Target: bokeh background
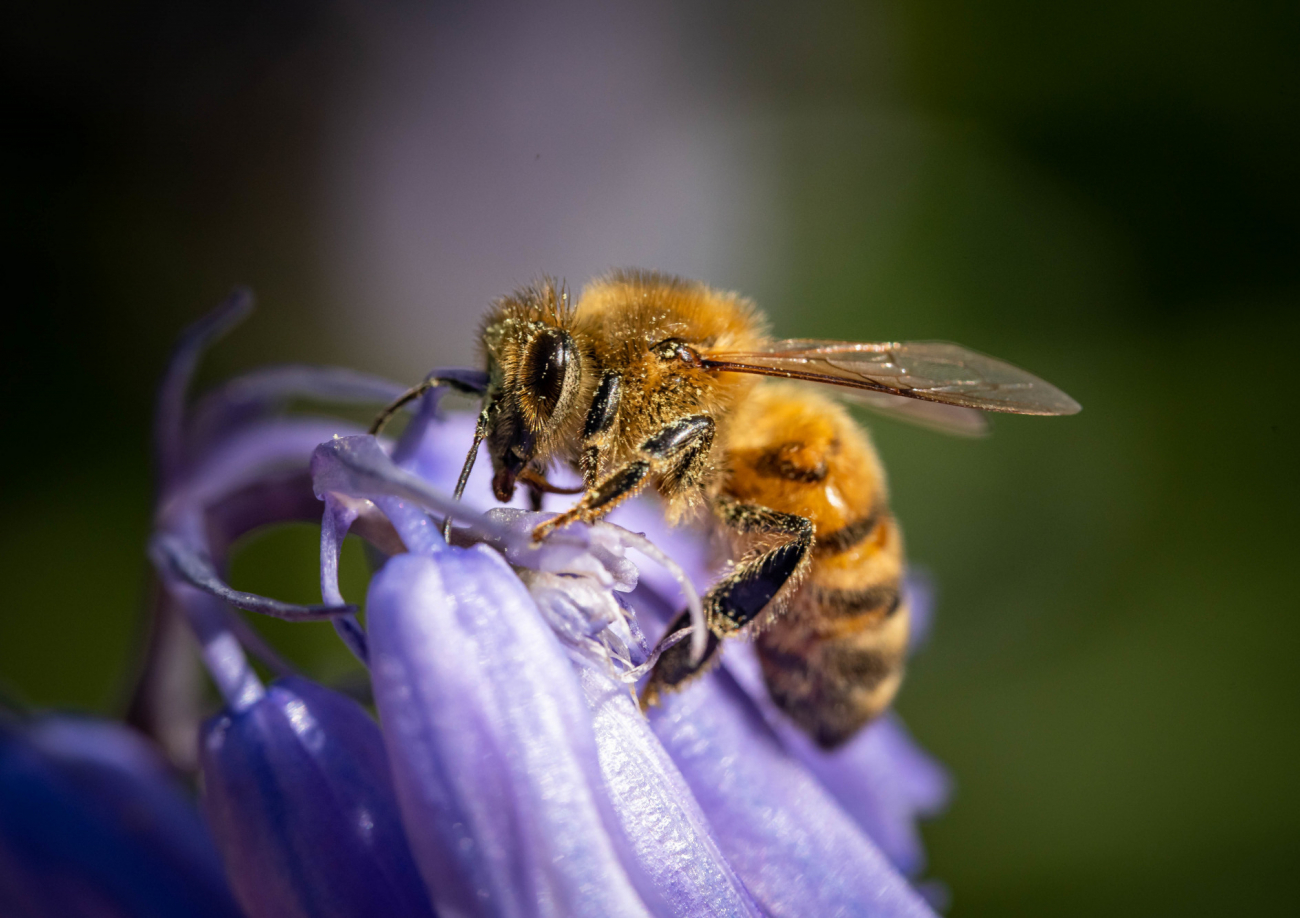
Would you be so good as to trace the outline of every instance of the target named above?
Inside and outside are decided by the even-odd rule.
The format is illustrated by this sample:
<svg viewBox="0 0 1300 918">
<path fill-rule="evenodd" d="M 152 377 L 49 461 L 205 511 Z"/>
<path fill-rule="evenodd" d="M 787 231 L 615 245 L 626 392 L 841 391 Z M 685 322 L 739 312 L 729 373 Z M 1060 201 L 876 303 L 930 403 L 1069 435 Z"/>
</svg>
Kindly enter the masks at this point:
<svg viewBox="0 0 1300 918">
<path fill-rule="evenodd" d="M 1210 915 L 1294 913 L 1300 852 L 1300 768 L 1296 350 L 1300 313 L 1300 5 L 1259 0 L 1162 0 L 1053 4 L 1013 1 L 828 3 L 814 9 L 767 2 L 506 5 L 327 2 L 76 3 L 17 3 L 0 37 L 6 98 L 4 412 L 0 683 L 13 704 L 121 712 L 140 632 L 150 495 L 148 433 L 153 387 L 175 333 L 240 282 L 256 288 L 262 309 L 208 361 L 207 382 L 267 361 L 339 362 L 412 382 L 433 365 L 472 361 L 474 324 L 490 299 L 546 270 L 577 284 L 612 265 L 654 266 L 746 292 L 766 307 L 779 334 L 855 339 L 946 338 L 1003 357 L 1055 381 L 1086 407 L 1075 419 L 996 418 L 992 438 L 970 442 L 872 421 L 914 561 L 931 571 L 941 593 L 937 626 L 898 703 L 915 735 L 953 770 L 957 791 L 949 812 L 926 827 L 932 872 L 953 890 L 952 915 Z M 235 585 L 303 601 L 314 599 L 316 537 L 307 526 L 255 537 L 234 560 Z M 325 679 L 347 680 L 351 664 L 325 628 L 267 628 L 294 660 Z"/>
</svg>

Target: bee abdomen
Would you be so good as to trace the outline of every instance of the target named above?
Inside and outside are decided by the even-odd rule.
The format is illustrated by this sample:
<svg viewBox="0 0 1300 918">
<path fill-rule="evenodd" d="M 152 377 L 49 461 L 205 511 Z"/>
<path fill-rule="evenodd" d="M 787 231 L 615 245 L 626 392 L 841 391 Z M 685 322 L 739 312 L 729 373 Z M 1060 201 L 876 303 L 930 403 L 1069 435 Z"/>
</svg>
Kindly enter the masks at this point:
<svg viewBox="0 0 1300 918">
<path fill-rule="evenodd" d="M 774 702 L 821 746 L 831 748 L 841 744 L 889 707 L 903 676 L 903 646 L 875 629 L 858 629 L 832 639 L 779 627 L 763 633 L 758 640 L 758 652 L 767 686 Z"/>
<path fill-rule="evenodd" d="M 854 548 L 875 532 L 881 521 L 882 509 L 874 506 L 869 513 L 846 525 L 823 535 L 819 535 L 814 549 L 816 556 L 823 557 L 844 553 Z"/>
<path fill-rule="evenodd" d="M 810 586 L 811 600 L 819 609 L 822 616 L 836 620 L 855 619 L 877 623 L 889 618 L 897 612 L 901 602 L 901 593 L 896 583 L 879 584 L 860 589 L 830 589 L 820 588 L 815 583 Z"/>
<path fill-rule="evenodd" d="M 901 590 L 901 541 L 891 517 L 881 512 L 874 527 L 857 527 L 864 531 L 853 545 L 829 551 L 816 542 L 810 574 L 791 600 L 790 607 L 757 640 L 766 683 L 775 702 L 820 744 L 829 748 L 841 743 L 886 710 L 901 683 L 910 615 Z"/>
<path fill-rule="evenodd" d="M 778 383 L 761 386 L 741 411 L 730 438 L 731 472 L 723 492 L 726 497 L 810 519 L 815 533 L 807 574 L 787 598 L 784 611 L 771 616 L 756 640 L 765 679 L 774 702 L 823 747 L 839 745 L 887 708 L 901 683 L 909 622 L 908 609 L 900 590 L 903 565 L 902 538 L 887 503 L 882 469 L 868 438 L 839 405 L 805 390 Z"/>
</svg>

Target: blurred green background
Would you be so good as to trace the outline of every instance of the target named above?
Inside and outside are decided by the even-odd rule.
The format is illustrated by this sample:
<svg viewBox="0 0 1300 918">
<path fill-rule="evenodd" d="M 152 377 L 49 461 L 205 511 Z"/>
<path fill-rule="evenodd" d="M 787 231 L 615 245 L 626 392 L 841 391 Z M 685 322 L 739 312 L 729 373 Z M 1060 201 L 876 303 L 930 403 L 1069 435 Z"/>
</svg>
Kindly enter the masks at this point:
<svg viewBox="0 0 1300 918">
<path fill-rule="evenodd" d="M 873 421 L 913 560 L 933 573 L 941 595 L 931 646 L 917 659 L 898 705 L 918 739 L 952 769 L 958 789 L 949 813 L 925 827 L 933 873 L 953 889 L 952 915 L 1216 915 L 1296 912 L 1300 835 L 1297 538 L 1295 347 L 1300 323 L 1300 4 L 1217 0 L 1073 4 L 980 1 L 825 5 L 796 14 L 782 4 L 718 3 L 675 11 L 683 55 L 708 62 L 753 120 L 774 168 L 785 269 L 751 288 L 783 335 L 952 339 L 1041 373 L 1085 405 L 1075 419 L 996 418 L 992 438 L 967 442 Z M 347 5 L 274 2 L 221 4 L 26 5 L 0 40 L 0 63 L 11 103 L 5 180 L 9 305 L 2 335 L 5 425 L 0 686 L 24 704 L 120 711 L 140 625 L 150 498 L 147 432 L 155 382 L 175 333 L 239 281 L 257 289 L 264 309 L 204 367 L 207 382 L 269 360 L 358 363 L 316 320 L 322 289 L 316 178 L 331 98 L 346 91 L 366 60 Z M 234 561 L 234 583 L 299 601 L 314 599 L 316 538 L 306 525 L 256 538 Z M 317 674 L 341 678 L 350 665 L 326 628 L 268 629 L 291 657 Z"/>
</svg>

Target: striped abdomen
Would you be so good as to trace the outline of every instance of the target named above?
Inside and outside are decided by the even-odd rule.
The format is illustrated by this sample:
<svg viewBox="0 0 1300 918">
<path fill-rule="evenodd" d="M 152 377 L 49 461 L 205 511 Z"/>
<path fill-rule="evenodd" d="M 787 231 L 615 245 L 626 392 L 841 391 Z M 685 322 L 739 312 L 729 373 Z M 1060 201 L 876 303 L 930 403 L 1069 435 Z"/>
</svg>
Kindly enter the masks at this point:
<svg viewBox="0 0 1300 918">
<path fill-rule="evenodd" d="M 804 576 L 776 601 L 785 607 L 760 632 L 757 645 L 767 685 L 775 702 L 822 746 L 838 745 L 887 708 L 901 681 L 908 630 L 908 611 L 901 594 L 903 555 L 900 533 L 888 507 L 882 468 L 866 435 L 840 405 L 802 386 L 763 384 L 734 415 L 728 433 L 729 472 L 721 489 L 721 497 L 805 517 L 814 524 L 815 540 Z"/>
</svg>

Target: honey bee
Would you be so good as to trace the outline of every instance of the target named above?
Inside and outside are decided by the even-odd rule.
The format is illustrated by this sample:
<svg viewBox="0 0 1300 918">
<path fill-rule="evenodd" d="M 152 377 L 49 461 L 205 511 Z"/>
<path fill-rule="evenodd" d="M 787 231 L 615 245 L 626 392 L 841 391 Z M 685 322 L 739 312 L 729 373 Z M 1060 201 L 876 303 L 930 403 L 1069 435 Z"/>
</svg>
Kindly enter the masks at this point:
<svg viewBox="0 0 1300 918">
<path fill-rule="evenodd" d="M 375 430 L 403 403 L 431 386 L 448 383 L 484 395 L 475 440 L 457 488 L 460 494 L 481 440 L 487 441 L 496 499 L 510 500 L 518 483 L 552 491 L 544 476 L 551 462 L 568 463 L 582 476 L 581 496 L 573 506 L 535 529 L 537 541 L 571 522 L 596 520 L 648 486 L 658 489 L 672 523 L 690 516 L 710 518 L 727 547 L 731 566 L 703 598 L 710 633 L 702 660 L 683 641 L 663 651 L 642 692 L 643 708 L 690 681 L 714 662 L 725 637 L 746 634 L 755 640 L 764 678 L 775 703 L 822 747 L 837 747 L 887 708 L 901 684 L 910 613 L 900 585 L 905 563 L 900 529 L 889 508 L 884 471 L 867 434 L 840 404 L 797 380 L 850 388 L 896 412 L 910 405 L 913 419 L 948 427 L 970 426 L 974 410 L 1040 415 L 1072 414 L 1080 406 L 1057 388 L 1012 366 L 951 344 L 929 342 L 868 344 L 820 340 L 772 340 L 755 305 L 738 295 L 656 273 L 626 271 L 595 280 L 572 305 L 566 292 L 548 280 L 497 301 L 482 327 L 486 382 L 481 388 L 461 378 L 429 378 L 384 412 Z M 686 627 L 690 613 L 682 612 L 667 633 Z"/>
</svg>

